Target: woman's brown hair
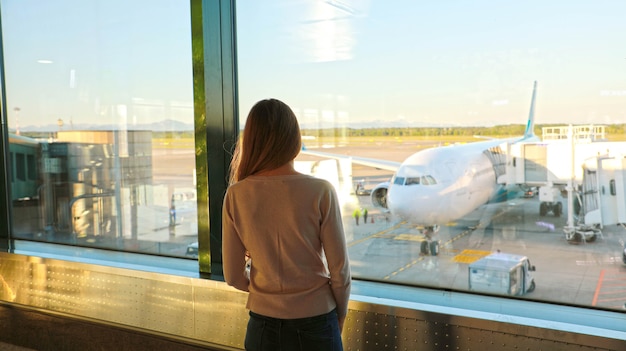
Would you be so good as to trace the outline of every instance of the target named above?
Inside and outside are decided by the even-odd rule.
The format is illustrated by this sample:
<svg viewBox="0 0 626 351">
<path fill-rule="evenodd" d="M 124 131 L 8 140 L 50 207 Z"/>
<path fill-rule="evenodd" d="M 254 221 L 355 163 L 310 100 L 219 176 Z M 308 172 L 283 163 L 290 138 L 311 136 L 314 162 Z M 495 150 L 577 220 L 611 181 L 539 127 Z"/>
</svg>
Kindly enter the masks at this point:
<svg viewBox="0 0 626 351">
<path fill-rule="evenodd" d="M 240 181 L 251 175 L 261 171 L 275 169 L 295 159 L 301 148 L 301 135 L 299 125 L 295 115 L 289 106 L 277 99 L 266 99 L 258 102 L 252 107 L 248 115 L 243 132 L 238 141 L 232 161 L 230 171 L 230 184 Z"/>
</svg>

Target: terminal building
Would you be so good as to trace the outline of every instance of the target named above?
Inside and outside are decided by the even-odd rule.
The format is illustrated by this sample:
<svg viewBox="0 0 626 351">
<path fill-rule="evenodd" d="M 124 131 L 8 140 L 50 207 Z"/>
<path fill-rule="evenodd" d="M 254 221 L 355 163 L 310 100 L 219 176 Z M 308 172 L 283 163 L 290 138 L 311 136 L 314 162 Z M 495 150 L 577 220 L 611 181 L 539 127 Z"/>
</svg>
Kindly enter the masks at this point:
<svg viewBox="0 0 626 351">
<path fill-rule="evenodd" d="M 0 1 L 0 159 L 0 327 L 0 350 L 243 350 L 248 320 L 247 294 L 225 284 L 222 269 L 222 207 L 233 151 L 252 104 L 270 96 L 285 101 L 296 113 L 305 143 L 319 151 L 346 155 L 345 159 L 316 159 L 301 153 L 296 160 L 297 171 L 328 180 L 338 193 L 353 278 L 349 309 L 342 334 L 344 350 L 626 350 L 626 176 L 626 97 L 623 54 L 615 51 L 626 28 L 623 3 L 564 5 L 569 11 L 551 11 L 546 4 L 455 3 L 423 2 L 234 0 L 28 1 Z M 467 215 L 439 226 L 435 237 L 391 211 L 376 207 L 375 200 L 386 205 L 387 186 L 394 186 L 392 168 L 356 165 L 356 158 L 375 158 L 397 164 L 417 153 L 454 144 L 522 135 L 530 94 L 539 140 L 497 145 L 484 154 L 493 165 L 491 182 L 518 190 L 498 204 L 486 203 Z M 423 177 L 401 178 L 401 185 L 437 189 L 437 179 L 427 169 Z M 352 214 L 369 209 L 367 220 L 356 223 Z M 452 170 L 449 164 L 440 164 L 439 175 Z M 584 55 L 572 55 L 572 47 L 584 48 Z M 473 169 L 466 178 L 487 174 Z M 530 83 L 536 80 L 537 106 Z M 438 189 L 440 198 L 453 189 Z M 454 201 L 444 211 L 454 212 Z"/>
</svg>

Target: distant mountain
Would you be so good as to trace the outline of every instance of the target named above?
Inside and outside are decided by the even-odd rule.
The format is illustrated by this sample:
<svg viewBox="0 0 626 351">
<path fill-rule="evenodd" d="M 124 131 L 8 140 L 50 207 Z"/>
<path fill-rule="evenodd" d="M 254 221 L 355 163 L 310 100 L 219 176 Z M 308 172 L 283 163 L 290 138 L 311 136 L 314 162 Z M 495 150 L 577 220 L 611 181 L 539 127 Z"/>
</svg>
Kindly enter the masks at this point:
<svg viewBox="0 0 626 351">
<path fill-rule="evenodd" d="M 347 127 L 353 129 L 383 128 L 423 128 L 446 127 L 454 127 L 458 125 L 446 124 L 441 124 L 418 122 L 409 121 L 404 119 L 399 119 L 395 120 L 376 120 L 352 122 L 348 123 L 344 122 L 330 123 L 325 122 L 321 123 L 300 123 L 301 129 L 313 129 L 336 128 Z"/>
<path fill-rule="evenodd" d="M 360 129 L 379 128 L 453 128 L 476 127 L 491 127 L 502 125 L 502 122 L 484 120 L 480 122 L 474 121 L 470 124 L 462 124 L 417 122 L 404 119 L 396 119 L 394 120 L 345 121 L 331 122 L 317 122 L 301 121 L 300 124 L 301 129 L 317 129 L 340 128 Z M 193 123 L 187 123 L 170 119 L 167 119 L 151 123 L 147 123 L 125 126 L 129 130 L 148 130 L 156 132 L 174 131 L 178 132 L 187 131 L 193 131 L 194 127 Z M 97 124 L 75 123 L 64 125 L 61 130 L 65 131 L 74 130 L 116 130 L 120 129 L 118 125 L 110 124 Z M 20 132 L 37 132 L 50 133 L 59 131 L 59 127 L 56 123 L 47 125 L 33 126 L 26 126 L 20 127 Z M 15 132 L 12 128 L 11 133 Z"/>
<path fill-rule="evenodd" d="M 353 129 L 376 128 L 406 128 L 411 127 L 415 128 L 424 127 L 453 127 L 453 125 L 449 125 L 419 122 L 417 123 L 401 119 L 395 120 L 376 120 L 351 122 L 323 123 L 310 123 L 304 122 L 299 125 L 303 129 L 334 128 L 347 127 Z M 149 130 L 157 132 L 172 131 L 193 131 L 193 123 L 187 123 L 169 119 L 148 123 L 146 123 L 126 126 L 127 130 Z M 74 123 L 65 125 L 60 129 L 64 131 L 75 130 L 116 130 L 120 129 L 118 125 L 110 124 L 98 124 Z M 59 131 L 59 127 L 56 123 L 36 126 L 32 125 L 19 127 L 21 132 L 45 132 L 49 133 Z"/>
<path fill-rule="evenodd" d="M 70 125 L 66 124 L 60 129 L 58 125 L 52 124 L 37 126 L 26 126 L 20 127 L 20 132 L 56 132 L 60 130 L 65 131 L 76 130 L 119 130 L 121 126 L 110 124 L 93 124 L 75 123 Z M 186 123 L 174 120 L 168 119 L 157 122 L 133 125 L 127 125 L 125 129 L 132 130 L 148 130 L 157 132 L 172 131 L 193 131 L 194 127 L 193 123 Z"/>
<path fill-rule="evenodd" d="M 187 123 L 169 119 L 160 121 L 148 124 L 141 125 L 137 125 L 137 130 L 149 130 L 162 132 L 163 131 L 194 131 L 194 123 Z"/>
</svg>

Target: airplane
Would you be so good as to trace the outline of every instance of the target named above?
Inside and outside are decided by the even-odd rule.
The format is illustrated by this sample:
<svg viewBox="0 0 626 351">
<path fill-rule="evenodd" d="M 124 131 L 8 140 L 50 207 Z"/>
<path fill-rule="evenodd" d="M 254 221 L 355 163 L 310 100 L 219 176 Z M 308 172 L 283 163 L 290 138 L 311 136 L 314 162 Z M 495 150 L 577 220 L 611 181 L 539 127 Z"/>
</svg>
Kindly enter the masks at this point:
<svg viewBox="0 0 626 351">
<path fill-rule="evenodd" d="M 350 160 L 354 163 L 395 172 L 390 181 L 381 183 L 373 188 L 370 195 L 374 206 L 390 212 L 393 215 L 419 228 L 427 240 L 421 242 L 421 252 L 425 254 L 438 255 L 440 242 L 432 240 L 432 236 L 439 231 L 439 226 L 462 218 L 485 204 L 501 202 L 523 195 L 523 189 L 518 185 L 508 185 L 498 179 L 504 175 L 507 161 L 506 152 L 507 146 L 513 143 L 539 141 L 533 130 L 537 82 L 534 81 L 530 111 L 524 135 L 520 137 L 501 139 L 492 139 L 464 144 L 430 148 L 419 151 L 405 159 L 402 163 L 350 156 Z M 344 159 L 348 156 L 314 151 L 303 148 L 302 153 L 327 158 Z"/>
</svg>

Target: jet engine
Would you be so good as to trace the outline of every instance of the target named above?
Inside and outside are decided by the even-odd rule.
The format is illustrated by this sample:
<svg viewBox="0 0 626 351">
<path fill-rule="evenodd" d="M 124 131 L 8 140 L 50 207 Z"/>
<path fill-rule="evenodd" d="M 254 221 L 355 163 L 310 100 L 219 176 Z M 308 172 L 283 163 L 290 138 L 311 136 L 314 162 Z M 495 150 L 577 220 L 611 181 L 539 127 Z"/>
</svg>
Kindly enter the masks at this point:
<svg viewBox="0 0 626 351">
<path fill-rule="evenodd" d="M 372 190 L 370 195 L 373 206 L 379 208 L 383 208 L 388 209 L 387 202 L 387 193 L 389 186 L 389 182 L 384 182 L 375 186 Z"/>
</svg>

